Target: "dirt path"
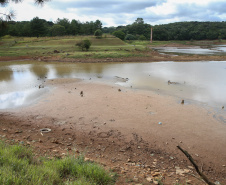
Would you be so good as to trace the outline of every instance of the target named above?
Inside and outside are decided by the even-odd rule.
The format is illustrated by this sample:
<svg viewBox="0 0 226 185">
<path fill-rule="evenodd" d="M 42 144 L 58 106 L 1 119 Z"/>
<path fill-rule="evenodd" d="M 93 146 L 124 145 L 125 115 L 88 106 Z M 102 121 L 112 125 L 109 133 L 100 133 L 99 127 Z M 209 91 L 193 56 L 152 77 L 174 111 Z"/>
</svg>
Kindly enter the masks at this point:
<svg viewBox="0 0 226 185">
<path fill-rule="evenodd" d="M 175 146 L 179 145 L 188 151 L 194 158 L 203 171 L 213 182 L 218 181 L 225 185 L 226 181 L 226 149 L 225 145 L 226 141 L 226 125 L 217 119 L 213 111 L 206 109 L 195 104 L 180 104 L 181 100 L 174 97 L 163 95 L 159 95 L 158 92 L 143 91 L 118 87 L 97 83 L 91 80 L 86 81 L 71 79 L 58 79 L 48 81 L 46 85 L 52 87 L 52 90 L 38 102 L 31 106 L 13 110 L 9 110 L 0 112 L 0 122 L 1 124 L 0 135 L 10 141 L 14 140 L 34 147 L 36 152 L 40 154 L 53 155 L 60 157 L 64 156 L 68 152 L 76 154 L 80 153 L 84 153 L 87 158 L 97 161 L 112 169 L 120 174 L 117 184 L 137 184 L 141 183 L 148 184 L 155 179 L 161 179 L 166 184 L 172 184 L 176 182 L 185 183 L 187 181 L 193 184 L 205 184 L 197 178 L 198 176 L 187 159 L 184 156 Z M 51 128 L 51 132 L 47 133 L 41 133 L 40 128 Z"/>
</svg>

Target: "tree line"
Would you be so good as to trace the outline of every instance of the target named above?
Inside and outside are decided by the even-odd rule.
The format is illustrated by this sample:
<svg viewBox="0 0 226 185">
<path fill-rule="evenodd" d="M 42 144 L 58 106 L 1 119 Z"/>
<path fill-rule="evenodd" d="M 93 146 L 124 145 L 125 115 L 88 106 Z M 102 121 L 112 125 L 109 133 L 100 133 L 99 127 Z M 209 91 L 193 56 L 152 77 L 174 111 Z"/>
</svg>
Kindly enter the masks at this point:
<svg viewBox="0 0 226 185">
<path fill-rule="evenodd" d="M 150 40 L 151 26 L 153 29 L 153 40 L 205 40 L 226 39 L 226 22 L 199 22 L 195 21 L 189 22 L 181 22 L 159 25 L 152 26 L 144 22 L 143 18 L 138 18 L 131 24 L 123 26 L 113 27 L 102 27 L 102 22 L 99 20 L 87 22 L 82 22 L 75 20 L 69 21 L 67 18 L 59 19 L 55 22 L 48 21 L 36 17 L 29 21 L 24 21 L 18 22 L 12 21 L 8 21 L 6 29 L 1 29 L 0 36 L 8 35 L 15 36 L 34 37 L 51 36 L 76 35 L 94 35 L 96 30 L 100 30 L 104 33 L 112 34 L 119 38 L 123 40 Z"/>
<path fill-rule="evenodd" d="M 151 27 L 153 28 L 153 40 L 167 41 L 170 40 L 209 40 L 222 39 L 226 39 L 226 22 L 199 22 L 195 21 L 187 22 L 179 22 L 167 24 L 159 25 L 152 26 L 148 24 L 144 23 L 143 19 L 141 18 L 137 18 L 137 19 L 133 24 L 124 26 L 119 26 L 115 28 L 113 27 L 108 28 L 104 28 L 104 31 L 108 32 L 112 32 L 120 35 L 122 39 L 129 40 L 146 40 L 144 39 L 150 40 L 150 37 Z"/>
<path fill-rule="evenodd" d="M 46 21 L 45 19 L 41 19 L 37 17 L 36 17 L 29 21 L 24 21 L 18 22 L 12 21 L 8 21 L 7 24 L 6 28 L 1 30 L 0 35 L 0 36 L 9 35 L 13 36 L 34 37 L 54 36 L 75 35 L 93 35 L 95 31 L 99 29 L 101 30 L 102 28 L 102 24 L 100 20 L 96 20 L 95 22 L 92 21 L 83 23 L 77 20 L 75 20 L 69 21 L 69 20 L 65 18 L 61 19 L 56 19 L 58 20 L 54 23 L 51 21 Z"/>
</svg>

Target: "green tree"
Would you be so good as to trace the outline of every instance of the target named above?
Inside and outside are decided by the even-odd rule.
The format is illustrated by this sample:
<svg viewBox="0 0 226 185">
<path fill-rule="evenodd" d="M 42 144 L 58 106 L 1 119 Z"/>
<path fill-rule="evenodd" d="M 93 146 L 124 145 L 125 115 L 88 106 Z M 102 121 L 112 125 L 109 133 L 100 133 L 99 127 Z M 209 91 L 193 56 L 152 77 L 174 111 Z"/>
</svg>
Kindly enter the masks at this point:
<svg viewBox="0 0 226 185">
<path fill-rule="evenodd" d="M 60 36 L 65 35 L 66 31 L 64 26 L 56 24 L 52 26 L 50 30 L 51 34 L 51 36 Z"/>
<path fill-rule="evenodd" d="M 127 34 L 125 38 L 125 40 L 136 40 L 136 36 L 135 36 L 131 34 Z"/>
<path fill-rule="evenodd" d="M 79 21 L 73 19 L 71 22 L 70 29 L 70 30 L 73 36 L 74 35 L 80 34 L 80 30 L 81 24 Z"/>
<path fill-rule="evenodd" d="M 96 35 L 96 38 L 101 38 L 103 33 L 102 32 L 100 29 L 97 29 L 94 34 L 95 37 Z"/>
<path fill-rule="evenodd" d="M 124 40 L 125 36 L 125 33 L 123 31 L 119 30 L 118 31 L 114 31 L 112 34 L 116 37 L 117 37 L 122 40 Z"/>
<path fill-rule="evenodd" d="M 30 23 L 31 32 L 32 36 L 38 36 L 36 37 L 43 36 L 44 36 L 47 30 L 47 28 L 45 24 L 46 22 L 47 21 L 43 19 L 39 19 L 38 17 L 36 17 L 32 19 Z"/>
<path fill-rule="evenodd" d="M 81 50 L 82 48 L 82 52 L 85 48 L 87 52 L 91 46 L 91 41 L 87 39 L 84 40 L 80 41 L 76 43 L 76 47 L 77 45 Z"/>
<path fill-rule="evenodd" d="M 58 18 L 56 22 L 56 24 L 60 25 L 64 27 L 66 32 L 66 33 L 64 34 L 69 35 L 73 34 L 70 28 L 71 26 L 71 25 L 70 21 L 66 18 L 60 19 Z"/>
<path fill-rule="evenodd" d="M 146 37 L 144 35 L 140 35 L 139 38 L 139 40 L 146 40 Z"/>
</svg>

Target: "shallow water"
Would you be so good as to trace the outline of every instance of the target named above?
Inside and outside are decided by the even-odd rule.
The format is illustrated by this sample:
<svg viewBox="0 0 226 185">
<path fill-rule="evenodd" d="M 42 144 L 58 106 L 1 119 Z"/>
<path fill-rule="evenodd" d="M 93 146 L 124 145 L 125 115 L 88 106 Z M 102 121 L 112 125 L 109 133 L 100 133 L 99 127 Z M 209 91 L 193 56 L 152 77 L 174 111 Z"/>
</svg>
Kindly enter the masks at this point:
<svg viewBox="0 0 226 185">
<path fill-rule="evenodd" d="M 226 45 L 215 45 L 210 48 L 205 48 L 199 47 L 193 48 L 195 47 L 157 47 L 154 49 L 162 53 L 167 53 L 184 54 L 191 54 L 208 55 L 225 55 L 226 53 Z"/>
<path fill-rule="evenodd" d="M 113 83 L 135 89 L 157 90 L 156 92 L 177 96 L 187 100 L 193 100 L 215 107 L 221 107 L 226 105 L 226 61 L 202 62 L 162 62 L 140 63 L 92 63 L 88 64 L 80 63 L 76 64 L 70 63 L 66 64 L 58 63 L 49 63 L 29 61 L 22 62 L 0 62 L 0 109 L 14 108 L 34 102 L 42 95 L 49 90 L 44 84 L 47 79 L 64 78 L 79 78 L 89 80 L 101 81 L 107 83 Z M 172 83 L 168 83 L 169 79 Z"/>
</svg>

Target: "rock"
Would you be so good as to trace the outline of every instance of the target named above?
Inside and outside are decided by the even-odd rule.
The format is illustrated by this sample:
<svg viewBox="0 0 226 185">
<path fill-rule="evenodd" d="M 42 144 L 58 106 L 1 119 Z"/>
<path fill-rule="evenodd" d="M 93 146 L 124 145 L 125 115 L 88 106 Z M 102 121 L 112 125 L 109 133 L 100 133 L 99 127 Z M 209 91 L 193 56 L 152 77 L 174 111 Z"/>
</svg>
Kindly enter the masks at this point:
<svg viewBox="0 0 226 185">
<path fill-rule="evenodd" d="M 191 180 L 187 180 L 186 183 L 187 184 L 192 184 L 192 181 Z"/>
<path fill-rule="evenodd" d="M 182 176 L 184 176 L 185 171 L 181 169 L 178 167 L 176 167 L 176 174 Z"/>
<path fill-rule="evenodd" d="M 21 133 L 23 132 L 18 130 L 16 131 L 14 132 L 16 133 Z"/>
<path fill-rule="evenodd" d="M 148 177 L 145 179 L 149 182 L 152 182 L 154 180 L 150 177 Z"/>
<path fill-rule="evenodd" d="M 160 183 L 157 181 L 153 181 L 154 184 L 158 185 Z"/>
<path fill-rule="evenodd" d="M 155 172 L 151 174 L 153 175 L 151 176 L 155 177 L 160 175 L 162 173 L 158 172 Z"/>
</svg>

